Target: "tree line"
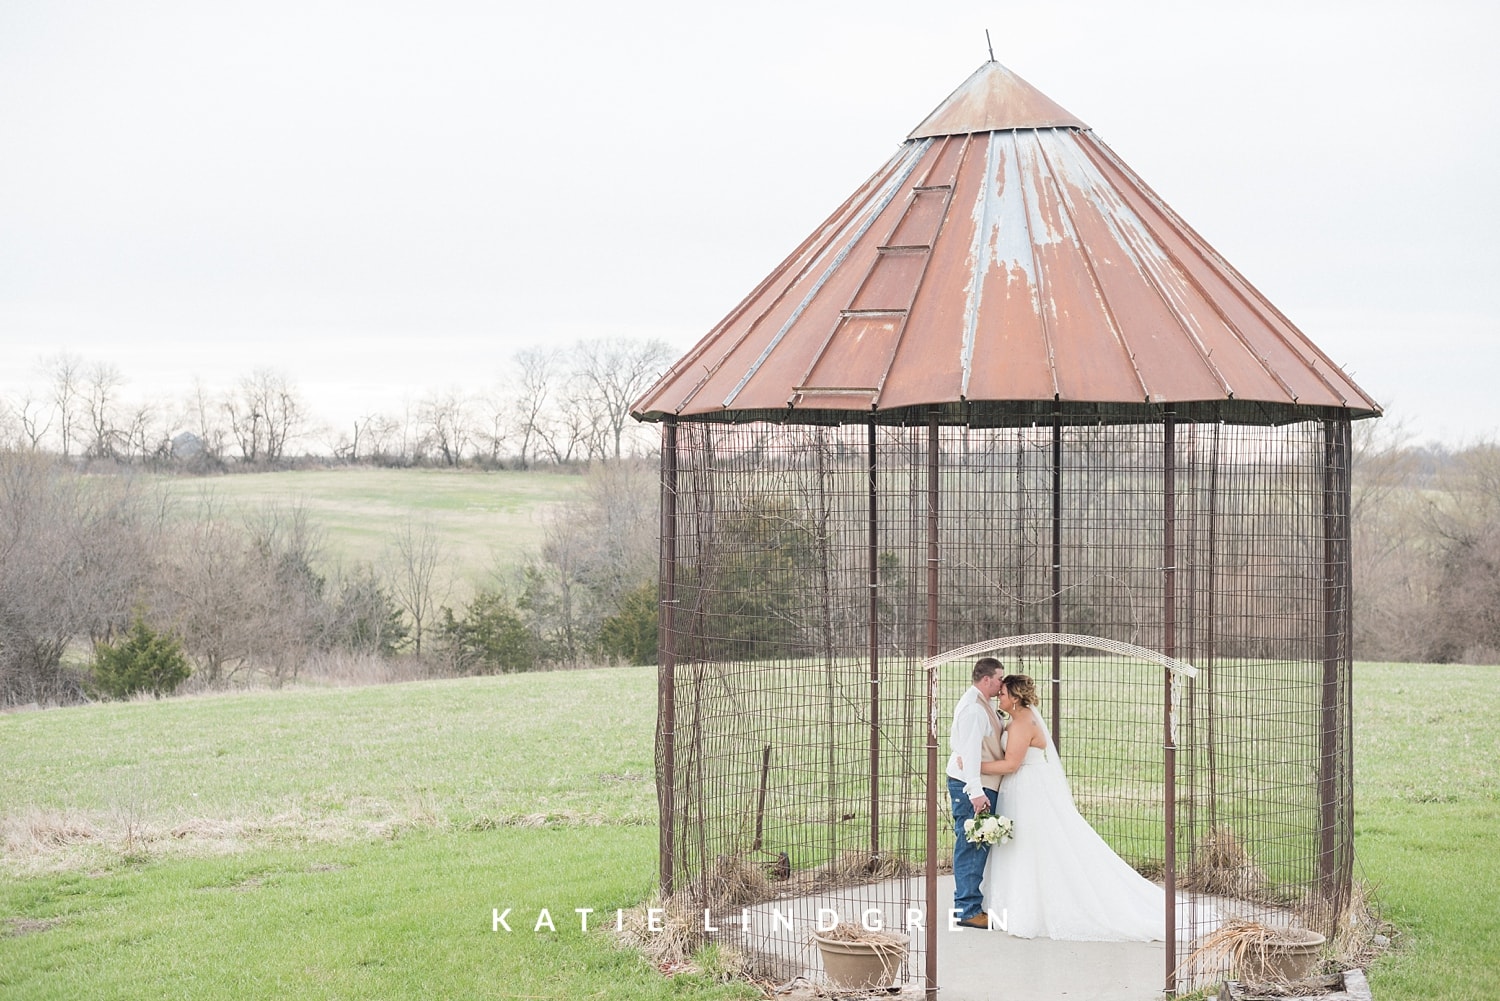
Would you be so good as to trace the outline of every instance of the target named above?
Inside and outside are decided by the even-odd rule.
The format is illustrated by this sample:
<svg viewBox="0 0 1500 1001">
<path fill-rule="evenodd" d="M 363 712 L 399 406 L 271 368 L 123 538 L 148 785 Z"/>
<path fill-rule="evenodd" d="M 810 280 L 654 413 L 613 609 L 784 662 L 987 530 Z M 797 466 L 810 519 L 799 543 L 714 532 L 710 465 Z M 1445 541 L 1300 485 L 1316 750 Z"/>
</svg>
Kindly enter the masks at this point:
<svg viewBox="0 0 1500 1001">
<path fill-rule="evenodd" d="M 67 702 L 103 694 L 171 690 L 162 679 L 190 674 L 203 687 L 287 681 L 353 660 L 401 666 L 408 676 L 482 673 L 608 662 L 652 663 L 657 643 L 658 473 L 652 460 L 626 457 L 590 463 L 579 497 L 548 525 L 541 548 L 510 575 L 490 581 L 464 602 L 454 602 L 440 580 L 447 557 L 433 528 L 411 521 L 394 535 L 380 560 L 350 565 L 329 557 L 316 526 L 296 507 L 235 514 L 206 492 L 195 500 L 173 500 L 147 477 L 85 474 L 86 464 L 38 449 L 0 449 L 0 705 Z M 1452 450 L 1416 445 L 1369 422 L 1357 425 L 1352 504 L 1356 658 L 1381 661 L 1500 663 L 1500 445 L 1487 441 Z M 794 550 L 817 544 L 817 525 L 751 506 L 723 520 L 753 560 L 815 565 Z M 768 609 L 777 622 L 815 624 L 817 608 Z M 747 585 L 729 590 L 746 602 L 774 602 L 781 592 Z"/>
<path fill-rule="evenodd" d="M 464 602 L 455 602 L 443 577 L 449 556 L 432 525 L 410 521 L 392 536 L 384 555 L 352 565 L 330 557 L 317 527 L 302 508 L 273 506 L 247 513 L 231 510 L 208 491 L 192 499 L 163 490 L 159 482 L 128 475 L 91 475 L 58 455 L 0 450 L 0 705 L 56 704 L 143 692 L 167 695 L 190 676 L 196 688 L 283 683 L 309 676 L 342 677 L 353 667 L 378 680 L 497 672 L 611 662 L 649 663 L 656 650 L 656 468 L 650 460 L 613 460 L 593 464 L 576 499 L 548 529 L 541 549 L 512 573 L 494 578 Z"/>
<path fill-rule="evenodd" d="M 1372 421 L 1356 425 L 1351 518 L 1354 580 L 1355 655 L 1361 660 L 1500 664 L 1500 443 L 1487 439 L 1456 449 L 1411 444 L 1399 425 L 1383 427 Z"/>
<path fill-rule="evenodd" d="M 628 407 L 672 361 L 673 351 L 661 340 L 604 339 L 580 341 L 568 347 L 533 347 L 517 352 L 487 390 L 428 390 L 396 412 L 370 410 L 340 429 L 318 426 L 300 389 L 286 374 L 270 368 L 256 369 L 225 389 L 213 390 L 198 380 L 176 401 L 130 397 L 127 379 L 117 366 L 62 353 L 40 361 L 38 381 L 0 400 L 0 447 L 21 451 L 54 453 L 66 458 L 207 471 L 234 468 L 273 468 L 309 454 L 366 464 L 458 466 L 468 464 L 528 466 L 626 457 L 653 448 L 655 429 L 641 429 L 629 418 Z"/>
</svg>

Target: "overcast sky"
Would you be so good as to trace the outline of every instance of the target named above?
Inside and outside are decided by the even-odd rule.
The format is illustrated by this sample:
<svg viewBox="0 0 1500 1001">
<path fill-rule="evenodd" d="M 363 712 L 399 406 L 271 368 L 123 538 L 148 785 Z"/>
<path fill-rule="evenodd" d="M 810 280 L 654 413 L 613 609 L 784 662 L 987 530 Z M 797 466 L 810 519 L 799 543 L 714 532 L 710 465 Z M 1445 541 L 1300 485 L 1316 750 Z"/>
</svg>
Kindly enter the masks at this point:
<svg viewBox="0 0 1500 1001">
<path fill-rule="evenodd" d="M 685 352 L 898 147 L 904 135 L 984 61 L 987 27 L 998 59 L 1083 120 L 1361 385 L 1421 437 L 1459 443 L 1500 432 L 1500 62 L 1494 1 L 1216 3 L 1165 2 L 895 3 L 891 2 L 613 3 L 142 0 L 126 3 L 8 0 L 0 5 L 0 392 L 42 383 L 38 360 L 61 350 L 120 367 L 127 396 L 175 402 L 197 377 L 219 388 L 260 367 L 285 371 L 322 418 L 338 425 L 436 389 L 493 385 L 518 349 L 605 336 L 659 337 Z"/>
</svg>

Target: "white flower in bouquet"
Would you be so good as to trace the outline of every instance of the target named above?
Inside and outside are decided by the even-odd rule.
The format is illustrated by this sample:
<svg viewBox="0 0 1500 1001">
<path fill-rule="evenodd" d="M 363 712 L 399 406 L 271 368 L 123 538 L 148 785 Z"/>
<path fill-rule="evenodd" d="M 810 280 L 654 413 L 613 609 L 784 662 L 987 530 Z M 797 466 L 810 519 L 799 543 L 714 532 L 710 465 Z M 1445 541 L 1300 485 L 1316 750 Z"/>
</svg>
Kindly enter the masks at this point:
<svg viewBox="0 0 1500 1001">
<path fill-rule="evenodd" d="M 1006 843 L 1012 838 L 1014 825 L 1011 819 L 1003 815 L 996 815 L 986 810 L 963 822 L 966 840 L 971 843 L 993 846 Z"/>
</svg>

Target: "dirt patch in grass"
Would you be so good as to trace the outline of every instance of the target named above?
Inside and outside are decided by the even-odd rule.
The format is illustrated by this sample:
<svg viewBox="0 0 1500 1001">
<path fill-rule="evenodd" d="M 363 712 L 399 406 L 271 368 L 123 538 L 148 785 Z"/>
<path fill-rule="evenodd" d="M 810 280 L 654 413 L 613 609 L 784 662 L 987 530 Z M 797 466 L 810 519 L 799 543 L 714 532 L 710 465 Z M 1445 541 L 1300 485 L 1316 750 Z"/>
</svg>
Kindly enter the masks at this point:
<svg viewBox="0 0 1500 1001">
<path fill-rule="evenodd" d="M 4 919 L 0 924 L 0 937 L 19 937 L 44 932 L 63 923 L 63 918 L 36 919 L 13 917 Z"/>
</svg>

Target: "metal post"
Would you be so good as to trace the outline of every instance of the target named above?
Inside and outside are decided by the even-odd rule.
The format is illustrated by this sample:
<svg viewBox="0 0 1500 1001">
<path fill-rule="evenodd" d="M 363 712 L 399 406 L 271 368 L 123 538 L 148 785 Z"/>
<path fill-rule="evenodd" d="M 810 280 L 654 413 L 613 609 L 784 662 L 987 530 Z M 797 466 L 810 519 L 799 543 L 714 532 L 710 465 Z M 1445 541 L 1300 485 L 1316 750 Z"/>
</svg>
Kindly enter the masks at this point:
<svg viewBox="0 0 1500 1001">
<path fill-rule="evenodd" d="M 675 737 L 676 722 L 675 671 L 676 651 L 675 614 L 676 606 L 677 429 L 675 417 L 667 417 L 664 422 L 661 467 L 661 581 L 659 611 L 659 668 L 657 752 L 658 763 L 659 833 L 659 876 L 662 895 L 669 898 L 673 893 L 675 873 L 675 796 L 676 782 Z"/>
<path fill-rule="evenodd" d="M 927 746 L 927 787 L 928 791 L 926 837 L 926 994 L 929 1001 L 936 1001 L 938 992 L 937 899 L 937 811 L 939 788 L 937 712 L 937 669 L 930 668 L 926 670 Z M 928 422 L 927 591 L 926 657 L 934 657 L 940 652 L 938 614 L 939 560 L 940 438 L 938 413 L 933 411 Z"/>
<path fill-rule="evenodd" d="M 1061 550 L 1062 481 L 1061 474 L 1062 449 L 1060 416 L 1054 415 L 1052 441 L 1052 519 L 1051 632 L 1062 633 L 1061 596 L 1062 583 Z M 1060 707 L 1061 681 L 1060 647 L 1053 643 L 1051 650 L 1051 733 L 1054 746 L 1061 756 L 1062 736 Z"/>
<path fill-rule="evenodd" d="M 1348 883 L 1344 876 L 1350 854 L 1342 840 L 1349 838 L 1349 824 L 1340 822 L 1349 797 L 1340 776 L 1339 759 L 1347 714 L 1342 711 L 1345 700 L 1342 682 L 1350 656 L 1349 625 L 1351 618 L 1349 544 L 1349 420 L 1323 421 L 1324 450 L 1323 517 L 1324 528 L 1323 585 L 1324 624 L 1318 779 L 1320 818 L 1318 881 L 1321 898 L 1329 905 L 1325 933 L 1332 937 Z"/>
<path fill-rule="evenodd" d="M 1176 837 L 1175 815 L 1176 749 L 1173 731 L 1172 672 L 1164 669 L 1164 810 L 1165 965 L 1164 990 L 1168 997 L 1176 995 L 1176 906 L 1175 873 Z M 1176 589 L 1175 503 L 1175 416 L 1169 412 L 1163 419 L 1163 651 L 1169 657 L 1176 657 L 1175 613 Z"/>
<path fill-rule="evenodd" d="M 868 553 L 869 626 L 868 643 L 869 671 L 869 690 L 870 848 L 872 855 L 880 852 L 879 782 L 880 778 L 879 743 L 880 715 L 879 628 L 879 551 L 877 493 L 877 429 L 873 418 L 868 426 Z"/>
<path fill-rule="evenodd" d="M 1217 536 L 1219 459 L 1222 424 L 1217 422 L 1214 426 L 1208 490 L 1207 563 L 1206 571 L 1207 577 L 1205 623 L 1205 646 L 1198 665 L 1204 684 L 1205 695 L 1206 745 L 1208 784 L 1207 802 L 1209 813 L 1208 822 L 1210 829 L 1218 825 L 1218 790 L 1215 713 L 1215 677 L 1218 540 Z"/>
</svg>

